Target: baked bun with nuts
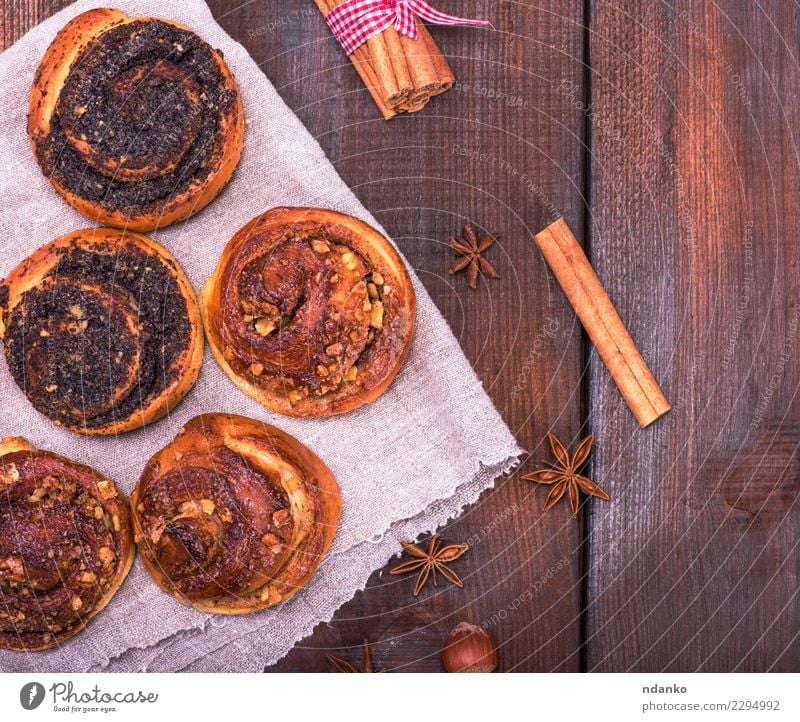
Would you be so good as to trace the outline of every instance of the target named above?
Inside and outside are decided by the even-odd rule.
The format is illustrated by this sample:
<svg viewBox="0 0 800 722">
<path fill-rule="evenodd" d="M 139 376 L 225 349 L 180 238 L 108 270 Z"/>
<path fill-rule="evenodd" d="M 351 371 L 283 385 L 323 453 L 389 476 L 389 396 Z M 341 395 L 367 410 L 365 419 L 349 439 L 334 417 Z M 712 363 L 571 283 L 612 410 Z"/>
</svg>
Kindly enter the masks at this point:
<svg viewBox="0 0 800 722">
<path fill-rule="evenodd" d="M 88 467 L 52 453 L 34 449 L 22 438 L 7 438 L 0 441 L 0 586 L 0 648 L 21 651 L 43 650 L 57 645 L 81 631 L 109 602 L 122 583 L 133 562 L 135 550 L 129 519 L 128 501 L 112 481 Z"/>
<path fill-rule="evenodd" d="M 132 494 L 131 501 L 135 537 L 144 565 L 159 586 L 182 602 L 203 611 L 218 614 L 244 614 L 275 605 L 295 593 L 309 581 L 335 536 L 341 509 L 339 486 L 326 465 L 298 440 L 270 425 L 244 417 L 222 414 L 205 414 L 191 420 L 172 442 L 149 460 Z"/>
<path fill-rule="evenodd" d="M 183 220 L 206 206 L 230 179 L 238 163 L 243 145 L 244 121 L 238 88 L 221 54 L 188 29 L 160 18 L 133 18 L 115 9 L 97 8 L 76 16 L 57 34 L 40 62 L 29 97 L 28 134 L 37 161 L 50 184 L 74 209 L 96 223 L 142 232 Z"/>
<path fill-rule="evenodd" d="M 235 234 L 223 252 L 216 269 L 201 293 L 201 310 L 208 340 L 218 363 L 239 388 L 265 406 L 288 416 L 313 417 L 340 414 L 376 400 L 390 385 L 409 353 L 415 320 L 415 297 L 411 279 L 399 254 L 384 236 L 361 220 L 330 210 L 303 208 L 276 208 L 252 220 Z"/>
<path fill-rule="evenodd" d="M 0 335 L 11 375 L 35 408 L 58 425 L 86 435 L 115 434 L 142 427 L 173 409 L 193 386 L 202 363 L 203 333 L 195 295 L 182 269 L 168 251 L 144 235 L 107 228 L 92 228 L 65 234 L 38 250 L 13 270 L 0 285 Z"/>
</svg>

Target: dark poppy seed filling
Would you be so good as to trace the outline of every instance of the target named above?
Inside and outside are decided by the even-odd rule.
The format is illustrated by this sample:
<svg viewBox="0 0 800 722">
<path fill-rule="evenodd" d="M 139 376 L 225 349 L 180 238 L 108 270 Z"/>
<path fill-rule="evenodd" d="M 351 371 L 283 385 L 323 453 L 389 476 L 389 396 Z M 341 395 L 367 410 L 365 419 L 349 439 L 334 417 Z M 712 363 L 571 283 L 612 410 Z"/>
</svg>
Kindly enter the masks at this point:
<svg viewBox="0 0 800 722">
<path fill-rule="evenodd" d="M 182 373 L 181 356 L 189 344 L 191 334 L 187 303 L 166 260 L 146 253 L 132 244 L 122 247 L 99 243 L 91 251 L 74 244 L 60 250 L 58 261 L 44 279 L 24 293 L 14 308 L 6 312 L 5 354 L 12 376 L 36 409 L 58 423 L 73 428 L 95 429 L 130 417 L 176 381 Z"/>
<path fill-rule="evenodd" d="M 158 20 L 139 20 L 114 27 L 93 40 L 74 62 L 60 94 L 47 136 L 36 144 L 36 156 L 45 174 L 75 195 L 127 216 L 158 211 L 171 199 L 195 184 L 206 182 L 222 152 L 221 120 L 236 101 L 236 94 L 228 88 L 210 46 L 193 33 Z"/>
</svg>

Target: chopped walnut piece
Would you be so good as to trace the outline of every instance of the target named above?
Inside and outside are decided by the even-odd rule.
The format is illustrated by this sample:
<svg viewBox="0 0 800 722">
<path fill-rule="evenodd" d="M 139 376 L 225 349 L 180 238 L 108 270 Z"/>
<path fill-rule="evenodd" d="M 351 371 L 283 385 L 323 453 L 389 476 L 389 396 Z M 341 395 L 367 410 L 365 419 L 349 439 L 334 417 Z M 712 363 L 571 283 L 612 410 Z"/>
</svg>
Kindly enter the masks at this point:
<svg viewBox="0 0 800 722">
<path fill-rule="evenodd" d="M 271 546 L 279 543 L 280 541 L 278 537 L 272 533 L 268 533 L 263 535 L 260 542 L 266 546 Z"/>
<path fill-rule="evenodd" d="M 83 604 L 81 598 L 77 596 L 73 596 L 70 601 L 70 605 L 73 610 L 76 611 L 82 608 Z"/>
<path fill-rule="evenodd" d="M 285 509 L 279 509 L 273 513 L 272 518 L 274 523 L 278 526 L 280 526 L 284 524 L 288 521 L 290 514 L 289 510 Z"/>
<path fill-rule="evenodd" d="M 109 547 L 103 546 L 98 551 L 98 557 L 102 565 L 106 567 L 112 565 L 116 558 L 116 553 Z"/>
<path fill-rule="evenodd" d="M 106 499 L 117 497 L 117 491 L 114 483 L 109 480 L 102 480 L 97 483 L 98 492 L 101 498 Z"/>
<path fill-rule="evenodd" d="M 355 271 L 358 267 L 358 261 L 354 253 L 348 251 L 342 254 L 342 262 L 348 270 Z"/>
<path fill-rule="evenodd" d="M 276 327 L 275 323 L 267 319 L 263 319 L 256 320 L 255 327 L 257 333 L 263 337 L 267 336 L 274 331 Z"/>
<path fill-rule="evenodd" d="M 370 317 L 370 325 L 374 328 L 382 328 L 383 324 L 383 320 L 384 308 L 382 302 L 376 301 L 373 305 Z"/>
<path fill-rule="evenodd" d="M 356 366 L 352 366 L 347 370 L 343 376 L 344 380 L 351 382 L 355 380 L 357 376 L 358 370 Z"/>
<path fill-rule="evenodd" d="M 37 487 L 28 498 L 28 501 L 32 503 L 38 503 L 47 493 L 45 489 L 41 487 Z"/>
<path fill-rule="evenodd" d="M 15 464 L 8 464 L 2 467 L 0 471 L 0 481 L 10 485 L 18 481 L 20 477 L 20 474 Z"/>
<path fill-rule="evenodd" d="M 210 499 L 201 499 L 199 503 L 201 508 L 204 513 L 209 515 L 213 513 L 215 509 L 215 503 Z"/>
<path fill-rule="evenodd" d="M 322 255 L 326 254 L 330 252 L 330 246 L 326 242 L 319 240 L 313 240 L 311 243 L 313 251 Z"/>
<path fill-rule="evenodd" d="M 94 583 L 97 579 L 96 575 L 92 572 L 86 571 L 81 574 L 78 579 L 79 582 L 85 584 L 90 584 Z"/>
<path fill-rule="evenodd" d="M 342 349 L 342 343 L 335 343 L 326 347 L 325 351 L 328 356 L 336 356 L 341 353 Z"/>
</svg>

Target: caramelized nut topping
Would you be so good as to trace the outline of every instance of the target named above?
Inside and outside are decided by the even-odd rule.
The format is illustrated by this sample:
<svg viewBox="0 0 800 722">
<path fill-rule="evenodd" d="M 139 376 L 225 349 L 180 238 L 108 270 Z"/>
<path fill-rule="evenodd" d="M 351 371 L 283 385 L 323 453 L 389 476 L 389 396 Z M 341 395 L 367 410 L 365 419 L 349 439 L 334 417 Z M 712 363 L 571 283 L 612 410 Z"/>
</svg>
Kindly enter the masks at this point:
<svg viewBox="0 0 800 722">
<path fill-rule="evenodd" d="M 383 318 L 384 308 L 382 302 L 376 301 L 373 305 L 370 317 L 370 326 L 380 329 L 383 325 Z"/>
<path fill-rule="evenodd" d="M 117 491 L 114 483 L 109 480 L 102 480 L 97 483 L 98 492 L 101 498 L 105 500 L 106 499 L 117 497 Z"/>
<path fill-rule="evenodd" d="M 262 318 L 255 322 L 255 328 L 257 333 L 263 337 L 267 336 L 274 331 L 276 327 L 275 323 L 267 319 Z"/>
<path fill-rule="evenodd" d="M 274 523 L 278 526 L 280 526 L 284 524 L 288 521 L 290 514 L 289 510 L 285 509 L 279 509 L 273 513 L 272 518 Z"/>
</svg>

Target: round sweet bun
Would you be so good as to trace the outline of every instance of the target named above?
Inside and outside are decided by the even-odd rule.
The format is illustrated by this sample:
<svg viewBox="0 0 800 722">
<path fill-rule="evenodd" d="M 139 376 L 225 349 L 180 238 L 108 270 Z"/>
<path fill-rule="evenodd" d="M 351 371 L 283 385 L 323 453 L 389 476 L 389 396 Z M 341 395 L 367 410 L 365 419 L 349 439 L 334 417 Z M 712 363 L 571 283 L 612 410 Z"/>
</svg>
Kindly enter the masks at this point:
<svg viewBox="0 0 800 722">
<path fill-rule="evenodd" d="M 215 198 L 231 177 L 239 161 L 243 145 L 244 121 L 240 94 L 222 55 L 185 27 L 161 18 L 134 18 L 114 9 L 98 8 L 75 17 L 56 35 L 39 65 L 29 97 L 28 134 L 36 159 L 51 185 L 78 212 L 98 224 L 142 231 L 166 226 L 194 215 Z"/>
<path fill-rule="evenodd" d="M 205 612 L 228 615 L 247 614 L 282 602 L 308 583 L 335 537 L 342 507 L 338 483 L 323 462 L 298 440 L 273 426 L 245 417 L 212 413 L 193 418 L 167 447 L 156 453 L 146 466 L 130 498 L 135 536 L 143 563 L 159 587 L 183 603 Z"/>
<path fill-rule="evenodd" d="M 49 649 L 78 633 L 109 603 L 130 570 L 135 554 L 135 546 L 130 525 L 128 501 L 112 481 L 88 467 L 52 453 L 35 449 L 23 438 L 0 439 L 0 489 L 4 497 L 0 509 L 0 648 L 25 652 Z"/>
<path fill-rule="evenodd" d="M 109 435 L 137 429 L 162 417 L 182 400 L 196 382 L 202 362 L 204 343 L 199 310 L 193 289 L 181 267 L 167 250 L 145 235 L 108 228 L 90 228 L 66 234 L 39 249 L 16 267 L 0 285 L 0 339 L 4 345 L 6 361 L 13 378 L 35 408 L 58 425 L 86 435 Z"/>
<path fill-rule="evenodd" d="M 252 220 L 235 234 L 223 252 L 218 265 L 201 292 L 200 303 L 206 334 L 217 362 L 240 389 L 266 407 L 291 417 L 319 417 L 343 413 L 374 401 L 389 387 L 410 352 L 414 326 L 416 302 L 411 279 L 400 255 L 382 234 L 359 219 L 330 210 L 307 208 L 276 208 Z"/>
</svg>

